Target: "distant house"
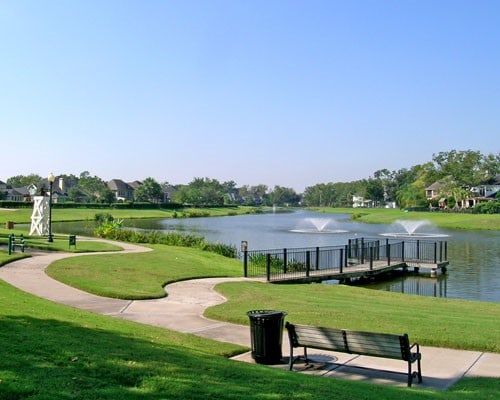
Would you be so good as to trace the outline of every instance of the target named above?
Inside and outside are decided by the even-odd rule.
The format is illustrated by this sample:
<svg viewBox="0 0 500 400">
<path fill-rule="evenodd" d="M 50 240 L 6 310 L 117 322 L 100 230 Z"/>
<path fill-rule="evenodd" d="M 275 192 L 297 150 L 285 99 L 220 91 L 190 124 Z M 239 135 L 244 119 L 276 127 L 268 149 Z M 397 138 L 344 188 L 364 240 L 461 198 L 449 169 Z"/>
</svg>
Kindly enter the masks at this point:
<svg viewBox="0 0 500 400">
<path fill-rule="evenodd" d="M 466 190 L 470 193 L 460 206 L 466 208 L 471 208 L 482 202 L 493 201 L 496 195 L 500 190 L 500 175 L 497 175 L 496 177 L 486 182 L 475 187 L 467 187 Z M 447 208 L 447 200 L 446 196 L 450 195 L 450 193 L 445 193 L 446 182 L 438 181 L 426 188 L 426 196 L 429 201 L 438 199 L 439 208 Z"/>
<path fill-rule="evenodd" d="M 27 201 L 31 201 L 31 196 L 27 187 L 16 188 L 12 188 L 12 186 L 8 185 L 2 181 L 0 181 L 0 192 L 1 194 L 0 199 L 7 201 L 20 202 Z"/>
<path fill-rule="evenodd" d="M 465 206 L 468 208 L 473 207 L 478 204 L 481 203 L 495 200 L 497 195 L 500 191 L 500 175 L 497 175 L 492 179 L 477 186 L 471 188 L 471 195 L 466 201 Z"/>
<path fill-rule="evenodd" d="M 164 203 L 171 202 L 174 194 L 177 192 L 177 188 L 175 186 L 169 185 L 163 189 L 163 201 Z"/>
<path fill-rule="evenodd" d="M 426 193 L 426 197 L 429 201 L 435 199 L 442 194 L 442 192 L 446 185 L 446 183 L 442 181 L 439 181 L 435 182 L 425 189 Z"/>
<path fill-rule="evenodd" d="M 353 208 L 371 208 L 375 207 L 375 202 L 372 200 L 365 200 L 363 196 L 353 196 Z"/>
<path fill-rule="evenodd" d="M 118 179 L 112 179 L 107 185 L 111 192 L 113 192 L 117 201 L 133 201 L 134 197 L 134 193 L 135 189 L 131 184 L 126 183 L 122 180 Z"/>
</svg>

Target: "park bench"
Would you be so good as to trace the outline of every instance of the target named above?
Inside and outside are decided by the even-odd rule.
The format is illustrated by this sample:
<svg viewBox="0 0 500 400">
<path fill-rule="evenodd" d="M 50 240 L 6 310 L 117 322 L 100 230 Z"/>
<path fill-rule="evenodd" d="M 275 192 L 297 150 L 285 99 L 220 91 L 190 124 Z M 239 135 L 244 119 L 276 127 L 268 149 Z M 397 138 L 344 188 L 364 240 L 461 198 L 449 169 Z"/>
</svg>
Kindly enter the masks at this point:
<svg viewBox="0 0 500 400">
<path fill-rule="evenodd" d="M 15 253 L 16 247 L 20 247 L 21 252 L 24 252 L 25 245 L 23 233 L 19 236 L 14 236 L 16 235 L 12 234 L 10 235 L 9 236 L 8 249 L 9 255 L 14 251 Z"/>
<path fill-rule="evenodd" d="M 422 383 L 421 366 L 421 355 L 418 343 L 410 344 L 409 339 L 407 334 L 400 335 L 392 334 L 367 332 L 293 324 L 287 322 L 285 326 L 288 332 L 290 344 L 290 350 L 289 369 L 292 370 L 294 361 L 293 349 L 299 347 L 304 347 L 304 358 L 307 365 L 308 363 L 307 348 L 312 348 L 330 351 L 394 359 L 400 359 L 407 362 L 408 370 L 408 386 L 411 386 L 414 378 L 418 378 L 418 382 Z M 417 371 L 412 371 L 412 364 L 417 362 Z"/>
</svg>

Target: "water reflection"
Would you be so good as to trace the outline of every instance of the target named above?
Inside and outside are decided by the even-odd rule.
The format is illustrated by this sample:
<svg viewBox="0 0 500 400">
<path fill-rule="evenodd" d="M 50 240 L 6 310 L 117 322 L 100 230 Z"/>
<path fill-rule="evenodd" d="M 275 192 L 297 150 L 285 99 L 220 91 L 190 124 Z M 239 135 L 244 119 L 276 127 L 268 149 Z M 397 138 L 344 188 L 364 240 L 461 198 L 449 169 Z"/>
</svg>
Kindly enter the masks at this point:
<svg viewBox="0 0 500 400">
<path fill-rule="evenodd" d="M 447 276 L 441 275 L 436 278 L 432 278 L 421 276 L 407 275 L 395 278 L 388 281 L 374 283 L 363 286 L 368 288 L 400 293 L 434 297 L 448 297 Z"/>
</svg>

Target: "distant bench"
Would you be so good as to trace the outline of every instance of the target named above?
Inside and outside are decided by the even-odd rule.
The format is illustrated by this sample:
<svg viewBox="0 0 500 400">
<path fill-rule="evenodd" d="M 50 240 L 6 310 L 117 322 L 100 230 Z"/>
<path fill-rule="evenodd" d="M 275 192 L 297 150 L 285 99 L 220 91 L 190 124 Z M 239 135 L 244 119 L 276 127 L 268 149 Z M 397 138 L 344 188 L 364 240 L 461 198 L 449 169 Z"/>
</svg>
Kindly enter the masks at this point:
<svg viewBox="0 0 500 400">
<path fill-rule="evenodd" d="M 402 335 L 354 331 L 294 324 L 287 322 L 285 326 L 288 332 L 290 344 L 290 352 L 289 369 L 292 370 L 295 360 L 293 354 L 293 349 L 299 347 L 304 347 L 304 357 L 307 364 L 309 361 L 307 355 L 307 348 L 312 348 L 354 354 L 402 360 L 407 362 L 408 366 L 408 386 L 412 385 L 413 378 L 417 377 L 420 384 L 422 382 L 421 367 L 421 355 L 418 343 L 410 345 L 407 333 Z M 417 362 L 417 371 L 412 371 L 412 364 Z"/>
<path fill-rule="evenodd" d="M 19 247 L 22 252 L 24 252 L 25 245 L 23 233 L 19 236 L 14 236 L 16 235 L 12 234 L 10 236 L 9 234 L 8 245 L 8 252 L 9 256 L 14 250 L 15 253 L 16 247 Z"/>
</svg>

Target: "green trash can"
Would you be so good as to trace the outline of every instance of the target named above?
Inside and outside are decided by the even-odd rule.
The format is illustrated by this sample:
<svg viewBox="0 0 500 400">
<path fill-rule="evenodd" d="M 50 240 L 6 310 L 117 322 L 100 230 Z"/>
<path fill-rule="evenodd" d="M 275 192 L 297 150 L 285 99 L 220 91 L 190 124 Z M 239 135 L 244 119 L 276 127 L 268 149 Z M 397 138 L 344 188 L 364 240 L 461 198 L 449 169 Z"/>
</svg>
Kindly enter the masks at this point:
<svg viewBox="0 0 500 400">
<path fill-rule="evenodd" d="M 250 322 L 252 357 L 258 364 L 280 364 L 282 357 L 282 342 L 284 319 L 287 313 L 282 311 L 266 310 L 254 310 L 246 312 Z"/>
</svg>

